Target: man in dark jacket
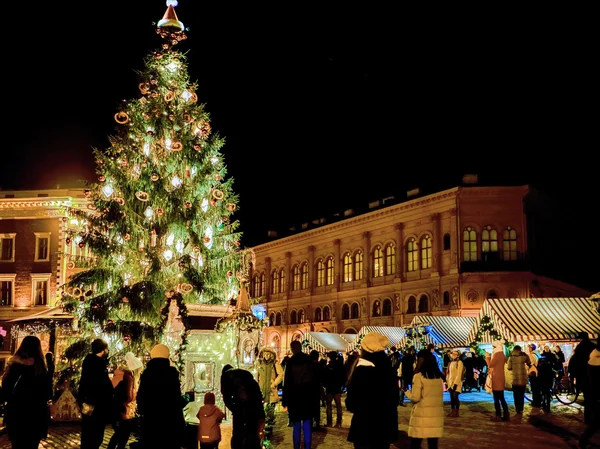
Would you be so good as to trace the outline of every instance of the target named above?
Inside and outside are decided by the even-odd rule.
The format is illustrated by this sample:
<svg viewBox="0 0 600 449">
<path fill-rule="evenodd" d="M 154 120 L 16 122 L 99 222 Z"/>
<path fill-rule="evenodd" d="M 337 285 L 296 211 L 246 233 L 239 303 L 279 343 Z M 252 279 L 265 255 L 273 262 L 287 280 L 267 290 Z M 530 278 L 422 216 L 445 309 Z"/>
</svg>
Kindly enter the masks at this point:
<svg viewBox="0 0 600 449">
<path fill-rule="evenodd" d="M 585 406 L 588 410 L 589 420 L 584 431 L 581 436 L 579 442 L 579 448 L 586 449 L 592 436 L 600 429 L 600 382 L 597 380 L 600 379 L 600 346 L 596 345 L 596 348 L 591 351 L 586 371 L 588 381 L 585 400 Z"/>
<path fill-rule="evenodd" d="M 401 367 L 402 387 L 399 393 L 400 397 L 399 401 L 399 405 L 404 406 L 404 389 L 410 389 L 412 385 L 412 381 L 414 373 L 414 368 L 416 360 L 414 351 L 414 347 L 410 346 L 406 351 L 402 358 L 401 363 Z"/>
<path fill-rule="evenodd" d="M 310 449 L 312 438 L 312 420 L 315 414 L 314 405 L 319 396 L 320 391 L 320 387 L 317 382 L 314 370 L 314 364 L 310 356 L 302 352 L 302 345 L 300 341 L 294 340 L 290 345 L 292 356 L 287 363 L 284 376 L 283 392 L 282 397 L 282 406 L 288 410 L 290 420 L 292 424 L 293 443 L 294 449 L 299 449 L 301 436 L 303 433 L 304 439 L 304 449 Z"/>
<path fill-rule="evenodd" d="M 183 410 L 186 402 L 181 393 L 180 377 L 178 370 L 170 364 L 170 351 L 166 345 L 158 344 L 151 351 L 151 357 L 140 377 L 140 382 L 137 397 L 137 405 L 140 416 L 140 441 L 142 449 L 180 449 L 184 438 L 186 425 Z"/>
<path fill-rule="evenodd" d="M 235 369 L 229 364 L 223 367 L 221 378 L 221 391 L 225 405 L 231 412 L 233 417 L 231 445 L 231 449 L 260 449 L 262 440 L 264 435 L 265 415 L 260 387 L 258 383 L 249 371 L 242 369 Z"/>
<path fill-rule="evenodd" d="M 578 336 L 581 340 L 575 348 L 568 365 L 568 372 L 572 382 L 574 381 L 584 398 L 584 420 L 585 424 L 590 424 L 591 418 L 590 409 L 586 406 L 587 404 L 585 400 L 586 396 L 587 376 L 587 367 L 590 355 L 595 348 L 594 343 L 590 340 L 587 332 L 580 332 Z"/>
<path fill-rule="evenodd" d="M 78 394 L 78 401 L 82 414 L 81 449 L 98 449 L 103 441 L 106 424 L 111 421 L 111 409 L 113 394 L 113 387 L 107 372 L 107 362 L 109 351 L 107 342 L 101 339 L 95 339 L 91 345 L 91 353 L 86 356 L 83 362 Z"/>
</svg>

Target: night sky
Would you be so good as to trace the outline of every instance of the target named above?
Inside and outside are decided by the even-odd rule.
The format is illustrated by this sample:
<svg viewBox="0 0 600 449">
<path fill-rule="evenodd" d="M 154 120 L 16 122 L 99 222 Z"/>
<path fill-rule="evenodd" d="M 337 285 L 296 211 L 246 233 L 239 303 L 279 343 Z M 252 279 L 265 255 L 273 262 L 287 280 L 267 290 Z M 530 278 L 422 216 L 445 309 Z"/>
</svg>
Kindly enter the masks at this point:
<svg viewBox="0 0 600 449">
<path fill-rule="evenodd" d="M 227 140 L 222 151 L 240 201 L 238 212 L 245 247 L 264 241 L 267 230 L 299 223 L 387 196 L 405 197 L 407 190 L 417 187 L 429 191 L 458 185 L 464 173 L 478 173 L 483 184 L 533 184 L 568 205 L 590 226 L 598 223 L 597 115 L 591 94 L 596 87 L 593 41 L 586 28 L 557 13 L 553 20 L 528 20 L 526 14 L 505 20 L 475 20 L 457 13 L 401 10 L 390 6 L 326 2 L 238 6 L 231 2 L 181 1 L 175 12 L 188 29 L 188 39 L 178 47 L 187 53 L 191 79 L 199 82 L 198 96 L 211 115 L 213 129 Z M 161 44 L 154 27 L 167 8 L 163 0 L 98 0 L 82 2 L 35 2 L 3 5 L 3 137 L 0 184 L 4 190 L 76 186 L 79 179 L 95 179 L 92 148 L 106 148 L 115 127 L 113 116 L 120 101 L 139 96 L 136 70 L 143 69 L 143 58 Z M 584 231 L 596 237 L 597 231 L 588 228 Z"/>
</svg>

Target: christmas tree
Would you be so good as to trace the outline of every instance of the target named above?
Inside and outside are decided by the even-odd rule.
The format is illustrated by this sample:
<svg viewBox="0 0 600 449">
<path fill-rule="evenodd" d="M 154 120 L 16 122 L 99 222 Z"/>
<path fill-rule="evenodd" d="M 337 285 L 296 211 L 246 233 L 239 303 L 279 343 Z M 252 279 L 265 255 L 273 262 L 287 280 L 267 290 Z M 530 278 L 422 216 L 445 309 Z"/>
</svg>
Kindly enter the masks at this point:
<svg viewBox="0 0 600 449">
<path fill-rule="evenodd" d="M 116 133 L 109 138 L 110 147 L 105 150 L 94 149 L 98 178 L 85 192 L 90 202 L 87 211 L 70 210 L 67 243 L 90 249 L 91 258 L 79 260 L 87 268 L 71 277 L 63 287 L 62 307 L 78 318 L 79 336 L 64 353 L 74 373 L 93 338 L 102 337 L 108 340 L 113 354 L 118 355 L 132 350 L 137 355 L 147 354 L 152 345 L 160 341 L 170 346 L 172 359 L 182 364 L 188 329 L 187 304 L 223 304 L 239 291 L 239 224 L 233 217 L 238 199 L 232 189 L 232 178 L 228 179 L 221 150 L 225 140 L 211 131 L 209 114 L 198 101 L 196 84 L 191 81 L 188 72 L 186 55 L 176 49 L 186 38 L 185 30 L 175 13 L 176 0 L 168 0 L 166 13 L 156 28 L 162 42 L 161 48 L 145 57 L 143 70 L 139 72 L 139 98 L 124 102 L 115 114 Z"/>
</svg>

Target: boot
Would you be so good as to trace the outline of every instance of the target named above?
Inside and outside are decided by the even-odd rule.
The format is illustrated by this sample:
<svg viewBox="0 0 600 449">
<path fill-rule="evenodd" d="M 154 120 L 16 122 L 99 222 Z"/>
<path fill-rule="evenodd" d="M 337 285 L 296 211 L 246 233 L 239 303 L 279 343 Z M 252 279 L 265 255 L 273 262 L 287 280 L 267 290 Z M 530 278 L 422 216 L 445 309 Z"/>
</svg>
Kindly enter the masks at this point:
<svg viewBox="0 0 600 449">
<path fill-rule="evenodd" d="M 458 416 L 458 410 L 454 409 L 451 409 L 453 410 L 446 416 L 450 417 L 454 417 Z"/>
<path fill-rule="evenodd" d="M 455 409 L 455 412 L 454 417 L 459 417 L 459 409 Z"/>
</svg>

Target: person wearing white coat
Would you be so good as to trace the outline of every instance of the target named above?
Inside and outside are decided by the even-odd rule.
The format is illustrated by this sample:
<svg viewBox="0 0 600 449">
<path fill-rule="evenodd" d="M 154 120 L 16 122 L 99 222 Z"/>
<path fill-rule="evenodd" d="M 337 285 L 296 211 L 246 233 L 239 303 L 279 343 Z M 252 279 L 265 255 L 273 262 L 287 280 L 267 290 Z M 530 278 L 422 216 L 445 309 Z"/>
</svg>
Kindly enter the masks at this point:
<svg viewBox="0 0 600 449">
<path fill-rule="evenodd" d="M 463 378 L 465 374 L 465 369 L 463 363 L 459 358 L 460 354 L 460 350 L 456 349 L 450 353 L 451 362 L 448 365 L 448 373 L 446 379 L 447 388 L 450 394 L 451 406 L 451 412 L 447 415 L 450 417 L 458 417 L 460 405 L 459 394 L 461 393 L 462 389 Z"/>
<path fill-rule="evenodd" d="M 408 435 L 410 439 L 410 449 L 419 449 L 423 439 L 426 437 L 429 449 L 436 449 L 438 445 L 438 439 L 443 436 L 444 421 L 443 400 L 443 383 L 442 376 L 435 358 L 429 350 L 422 350 L 418 354 L 412 389 L 404 392 L 413 404 L 408 429 Z"/>
</svg>

